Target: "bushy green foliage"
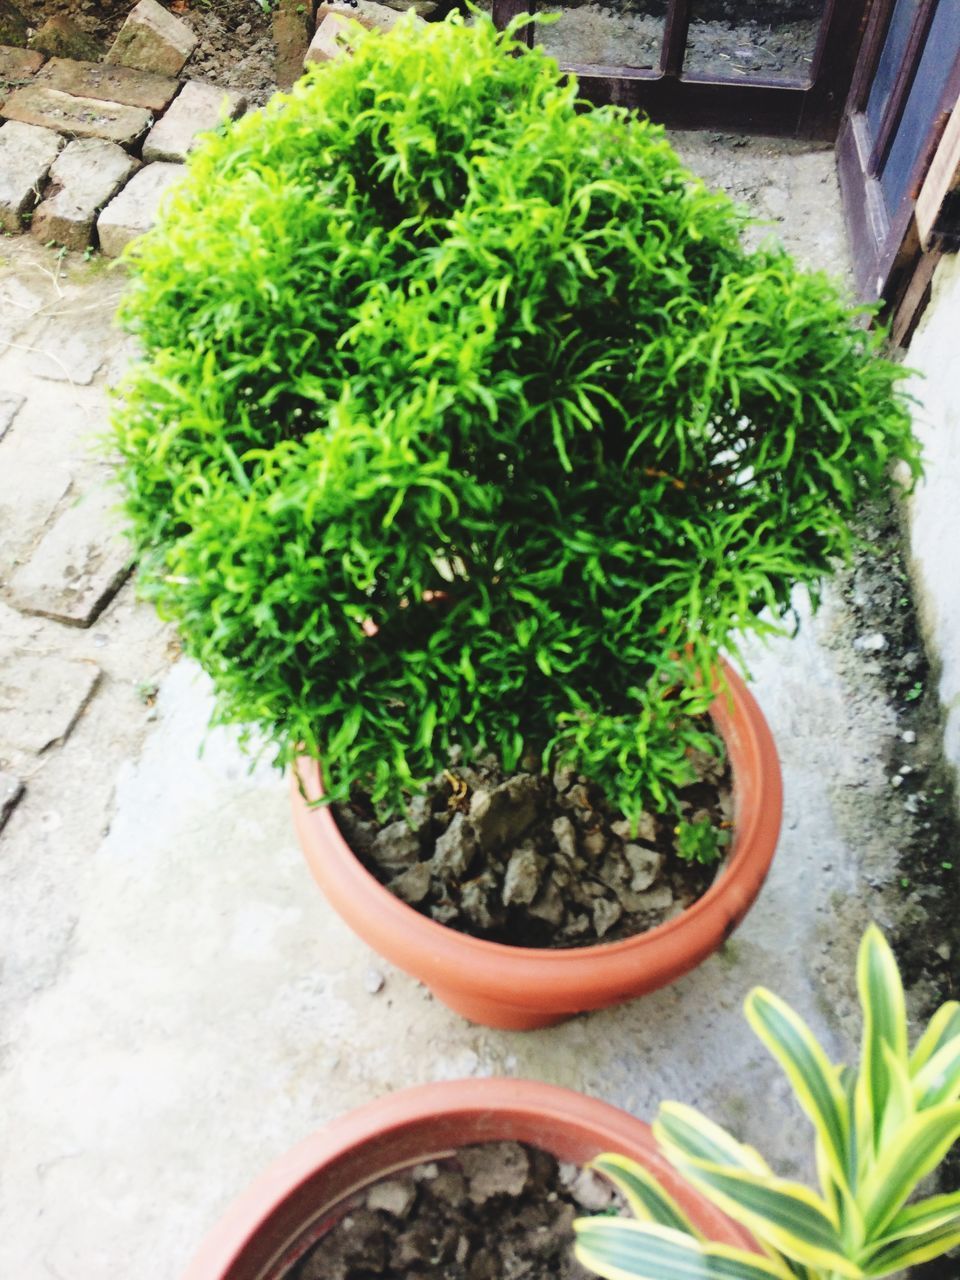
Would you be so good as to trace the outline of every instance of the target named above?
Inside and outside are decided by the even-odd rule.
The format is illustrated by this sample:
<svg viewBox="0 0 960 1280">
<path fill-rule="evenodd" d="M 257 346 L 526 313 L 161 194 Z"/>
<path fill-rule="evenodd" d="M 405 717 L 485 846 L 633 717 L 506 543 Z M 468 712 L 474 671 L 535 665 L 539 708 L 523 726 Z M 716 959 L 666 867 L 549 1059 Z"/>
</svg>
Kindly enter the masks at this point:
<svg viewBox="0 0 960 1280">
<path fill-rule="evenodd" d="M 826 277 L 801 272 L 780 249 L 742 250 L 742 213 L 685 171 L 659 129 L 618 109 L 578 110 L 576 88 L 541 51 L 527 52 L 480 17 L 358 37 L 355 55 L 313 71 L 290 95 L 223 129 L 198 151 L 158 227 L 137 244 L 123 318 L 145 347 L 115 420 L 129 513 L 150 593 L 216 682 L 220 718 L 264 726 L 286 761 L 300 741 L 324 759 L 334 796 L 361 780 L 386 804 L 439 769 L 452 743 L 500 753 L 509 769 L 527 752 L 575 762 L 631 814 L 690 779 L 686 749 L 705 742 L 694 721 L 709 699 L 702 675 L 739 632 L 763 630 L 788 611 L 794 584 L 813 586 L 849 545 L 848 522 L 861 496 L 882 486 L 891 457 L 917 458 L 893 365 L 875 358 L 878 339 L 860 327 Z"/>
</svg>

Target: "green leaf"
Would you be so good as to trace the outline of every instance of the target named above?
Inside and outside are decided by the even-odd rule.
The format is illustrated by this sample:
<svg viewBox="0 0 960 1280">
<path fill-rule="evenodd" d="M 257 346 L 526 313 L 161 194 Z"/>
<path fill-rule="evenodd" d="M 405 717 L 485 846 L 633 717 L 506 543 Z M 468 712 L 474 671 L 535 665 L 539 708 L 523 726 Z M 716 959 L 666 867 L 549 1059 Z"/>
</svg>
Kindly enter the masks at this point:
<svg viewBox="0 0 960 1280">
<path fill-rule="evenodd" d="M 835 1070 L 806 1024 L 785 1002 L 765 989 L 758 988 L 748 996 L 745 1007 L 746 1017 L 751 1027 L 782 1066 L 803 1109 L 813 1123 L 826 1155 L 832 1176 L 840 1186 L 848 1186 L 851 1170 L 850 1124 L 844 1094 L 836 1077 Z"/>
<path fill-rule="evenodd" d="M 867 1230 L 872 1237 L 884 1230 L 921 1180 L 938 1166 L 960 1133 L 960 1103 L 949 1103 L 933 1107 L 916 1115 L 891 1136 L 869 1169 L 863 1181 L 860 1196 Z"/>
<path fill-rule="evenodd" d="M 879 1148 L 883 1132 L 884 1115 L 892 1084 L 884 1046 L 899 1060 L 907 1063 L 907 1034 L 905 1001 L 899 971 L 889 946 L 878 928 L 872 923 L 866 931 L 860 946 L 858 961 L 858 986 L 864 1019 L 859 1089 L 865 1103 L 875 1150 Z"/>
<path fill-rule="evenodd" d="M 681 1233 L 661 1225 L 607 1218 L 587 1218 L 574 1221 L 576 1256 L 583 1265 L 608 1280 L 790 1280 L 790 1273 L 773 1261 L 745 1251 L 718 1245 L 703 1244 Z"/>
<path fill-rule="evenodd" d="M 862 1274 L 857 1264 L 848 1256 L 836 1222 L 827 1204 L 804 1185 L 766 1174 L 754 1174 L 741 1169 L 724 1168 L 699 1161 L 685 1162 L 678 1166 L 686 1177 L 725 1212 L 748 1228 L 758 1239 L 791 1259 L 856 1279 Z"/>
<path fill-rule="evenodd" d="M 637 1162 L 615 1154 L 605 1154 L 593 1159 L 591 1166 L 610 1180 L 623 1195 L 631 1211 L 638 1220 L 649 1221 L 683 1232 L 695 1238 L 702 1238 L 701 1234 L 652 1174 Z"/>
</svg>

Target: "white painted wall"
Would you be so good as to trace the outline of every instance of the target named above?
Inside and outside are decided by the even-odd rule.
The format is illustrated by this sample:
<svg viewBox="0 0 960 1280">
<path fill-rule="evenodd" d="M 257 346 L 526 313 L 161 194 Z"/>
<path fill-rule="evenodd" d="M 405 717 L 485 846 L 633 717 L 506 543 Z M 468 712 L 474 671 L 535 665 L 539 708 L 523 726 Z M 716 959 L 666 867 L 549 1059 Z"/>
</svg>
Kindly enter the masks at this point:
<svg viewBox="0 0 960 1280">
<path fill-rule="evenodd" d="M 921 375 L 912 389 L 920 401 L 915 414 L 916 427 L 924 446 L 926 477 L 909 504 L 911 555 L 920 619 L 930 653 L 941 664 L 939 694 L 946 713 L 945 744 L 946 756 L 960 773 L 960 256 L 950 255 L 941 262 L 934 277 L 933 295 L 907 355 L 907 363 Z"/>
</svg>

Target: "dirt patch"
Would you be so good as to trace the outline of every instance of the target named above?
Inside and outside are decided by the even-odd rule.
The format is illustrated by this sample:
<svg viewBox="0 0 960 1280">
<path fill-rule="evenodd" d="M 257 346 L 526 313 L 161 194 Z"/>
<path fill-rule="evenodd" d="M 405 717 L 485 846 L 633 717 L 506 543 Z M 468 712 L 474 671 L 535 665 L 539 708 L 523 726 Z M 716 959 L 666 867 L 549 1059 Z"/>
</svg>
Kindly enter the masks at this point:
<svg viewBox="0 0 960 1280">
<path fill-rule="evenodd" d="M 680 814 L 670 817 L 644 812 L 635 830 L 584 777 L 562 769 L 551 777 L 522 773 L 507 778 L 491 755 L 471 767 L 456 760 L 408 807 L 407 816 L 385 826 L 377 823 L 367 799 L 359 795 L 352 806 L 335 806 L 334 814 L 350 846 L 370 872 L 396 895 L 437 922 L 481 938 L 517 946 L 567 948 L 612 941 L 643 932 L 679 914 L 705 892 L 716 876 L 718 860 L 729 841 L 733 804 L 729 771 L 723 762 L 702 753 L 690 753 L 698 781 L 680 791 Z"/>
<path fill-rule="evenodd" d="M 447 1280 L 585 1280 L 589 1275 L 572 1254 L 574 1218 L 586 1213 L 619 1209 L 611 1187 L 596 1175 L 573 1164 L 560 1163 L 540 1149 L 505 1141 L 463 1147 L 453 1159 L 423 1163 L 377 1182 L 354 1197 L 338 1224 L 287 1274 L 287 1280 L 424 1280 L 441 1275 Z"/>
<path fill-rule="evenodd" d="M 269 4 L 265 9 L 258 0 L 185 0 L 164 5 L 198 35 L 199 43 L 183 72 L 183 76 L 202 79 L 243 91 L 252 105 L 261 105 L 276 89 L 275 71 L 276 49 L 273 37 Z M 133 0 L 17 0 L 17 5 L 34 30 L 48 19 L 58 16 L 68 17 L 84 32 L 97 40 L 106 51 L 134 5 Z"/>
</svg>

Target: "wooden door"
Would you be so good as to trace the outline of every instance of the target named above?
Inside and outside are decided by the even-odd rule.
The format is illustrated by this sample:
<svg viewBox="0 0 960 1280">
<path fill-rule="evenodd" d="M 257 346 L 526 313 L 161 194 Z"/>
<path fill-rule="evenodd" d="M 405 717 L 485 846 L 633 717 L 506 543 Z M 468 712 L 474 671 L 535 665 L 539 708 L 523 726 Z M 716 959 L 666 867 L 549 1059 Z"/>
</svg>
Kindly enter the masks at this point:
<svg viewBox="0 0 960 1280">
<path fill-rule="evenodd" d="M 838 162 L 845 209 L 851 240 L 858 291 L 864 299 L 885 298 L 896 304 L 914 275 L 922 250 L 914 216 L 923 183 L 960 94 L 960 0 L 875 0 L 838 141 Z"/>
</svg>

